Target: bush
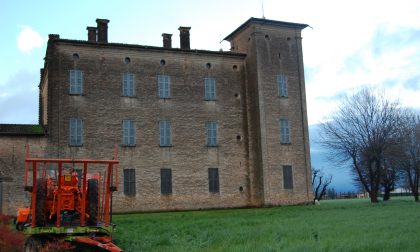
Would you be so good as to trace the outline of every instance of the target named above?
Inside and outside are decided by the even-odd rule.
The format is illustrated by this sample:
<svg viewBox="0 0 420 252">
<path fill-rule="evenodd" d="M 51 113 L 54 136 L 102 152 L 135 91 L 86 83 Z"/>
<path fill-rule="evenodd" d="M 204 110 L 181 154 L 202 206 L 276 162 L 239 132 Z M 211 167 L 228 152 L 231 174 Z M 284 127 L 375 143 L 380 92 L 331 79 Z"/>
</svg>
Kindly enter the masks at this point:
<svg viewBox="0 0 420 252">
<path fill-rule="evenodd" d="M 11 217 L 1 214 L 0 215 L 0 247 L 2 251 L 4 251 L 17 252 L 22 250 L 25 239 L 25 235 L 16 231 L 12 229 L 10 223 L 12 219 Z"/>
</svg>

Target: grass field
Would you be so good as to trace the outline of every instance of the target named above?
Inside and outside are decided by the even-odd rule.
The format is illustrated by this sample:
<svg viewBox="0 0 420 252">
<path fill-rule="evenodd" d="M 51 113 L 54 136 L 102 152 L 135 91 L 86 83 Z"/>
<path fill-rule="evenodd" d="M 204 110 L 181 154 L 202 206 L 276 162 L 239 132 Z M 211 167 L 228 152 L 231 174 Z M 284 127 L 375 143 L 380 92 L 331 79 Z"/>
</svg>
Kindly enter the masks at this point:
<svg viewBox="0 0 420 252">
<path fill-rule="evenodd" d="M 371 204 L 368 200 L 362 199 L 322 201 L 320 205 L 279 207 L 273 208 L 220 210 L 162 213 L 115 215 L 113 221 L 117 226 L 117 231 L 113 236 L 116 243 L 126 251 L 340 251 L 420 251 L 420 204 L 416 203 L 409 197 L 393 197 L 390 202 L 381 202 L 377 204 Z"/>
</svg>

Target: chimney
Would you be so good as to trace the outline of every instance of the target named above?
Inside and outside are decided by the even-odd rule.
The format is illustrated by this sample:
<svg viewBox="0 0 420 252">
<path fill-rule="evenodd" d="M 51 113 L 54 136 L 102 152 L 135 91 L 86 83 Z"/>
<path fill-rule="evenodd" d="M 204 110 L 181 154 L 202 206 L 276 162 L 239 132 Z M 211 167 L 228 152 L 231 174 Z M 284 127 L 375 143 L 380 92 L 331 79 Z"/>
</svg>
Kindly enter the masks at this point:
<svg viewBox="0 0 420 252">
<path fill-rule="evenodd" d="M 105 19 L 96 19 L 97 25 L 97 32 L 98 36 L 97 38 L 97 42 L 102 43 L 107 43 L 108 41 L 108 26 L 109 20 Z"/>
<path fill-rule="evenodd" d="M 97 28 L 95 27 L 88 27 L 86 28 L 88 32 L 88 42 L 96 42 L 97 30 Z"/>
<path fill-rule="evenodd" d="M 49 40 L 53 40 L 60 39 L 60 35 L 58 34 L 49 34 Z"/>
<path fill-rule="evenodd" d="M 172 48 L 172 39 L 171 41 L 172 34 L 163 33 L 162 35 L 163 39 L 163 47 L 166 48 Z"/>
<path fill-rule="evenodd" d="M 181 49 L 190 50 L 190 36 L 189 32 L 191 28 L 192 27 L 179 27 L 180 35 L 180 45 Z"/>
</svg>

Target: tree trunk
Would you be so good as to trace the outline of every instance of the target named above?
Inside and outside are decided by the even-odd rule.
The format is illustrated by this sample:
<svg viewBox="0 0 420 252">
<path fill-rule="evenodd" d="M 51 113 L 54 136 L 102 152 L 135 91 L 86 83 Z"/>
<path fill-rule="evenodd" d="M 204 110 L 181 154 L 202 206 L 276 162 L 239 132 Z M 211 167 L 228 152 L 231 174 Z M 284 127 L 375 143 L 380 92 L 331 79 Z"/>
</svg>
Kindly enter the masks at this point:
<svg viewBox="0 0 420 252">
<path fill-rule="evenodd" d="M 419 202 L 419 195 L 418 188 L 417 190 L 413 190 L 413 194 L 415 201 L 415 202 Z"/>
<path fill-rule="evenodd" d="M 384 188 L 384 194 L 383 201 L 388 201 L 390 198 L 390 190 L 391 192 L 390 188 Z"/>
<path fill-rule="evenodd" d="M 376 190 L 372 190 L 370 193 L 370 197 L 371 203 L 378 203 L 378 191 Z"/>
</svg>

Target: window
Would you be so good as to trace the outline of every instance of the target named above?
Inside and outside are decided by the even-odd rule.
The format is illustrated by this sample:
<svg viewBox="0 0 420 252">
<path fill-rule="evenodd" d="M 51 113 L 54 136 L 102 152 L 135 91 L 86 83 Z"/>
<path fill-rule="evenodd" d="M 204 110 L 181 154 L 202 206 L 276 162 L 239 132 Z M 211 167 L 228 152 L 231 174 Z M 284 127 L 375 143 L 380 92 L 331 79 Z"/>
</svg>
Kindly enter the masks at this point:
<svg viewBox="0 0 420 252">
<path fill-rule="evenodd" d="M 277 76 L 278 94 L 279 97 L 288 97 L 288 77 L 286 75 L 282 74 L 278 75 Z"/>
<path fill-rule="evenodd" d="M 123 120 L 123 145 L 130 146 L 135 146 L 136 142 L 135 137 L 135 124 L 133 120 Z"/>
<path fill-rule="evenodd" d="M 158 75 L 158 94 L 159 98 L 164 98 L 162 99 L 169 98 L 170 98 L 170 80 L 169 76 L 165 75 Z"/>
<path fill-rule="evenodd" d="M 171 169 L 166 168 L 162 168 L 164 169 L 161 169 L 161 194 L 171 194 L 172 192 L 172 182 Z"/>
<path fill-rule="evenodd" d="M 124 73 L 123 76 L 123 86 L 122 95 L 125 96 L 131 97 L 135 95 L 134 78 L 134 74 L 126 73 Z"/>
<path fill-rule="evenodd" d="M 293 177 L 292 166 L 283 166 L 283 185 L 284 189 L 293 189 Z"/>
<path fill-rule="evenodd" d="M 216 193 L 220 192 L 219 191 L 219 177 L 218 168 L 209 168 L 208 171 L 209 188 L 209 192 Z"/>
<path fill-rule="evenodd" d="M 82 146 L 83 142 L 83 129 L 82 120 L 79 118 L 71 118 L 69 122 L 69 145 L 72 146 Z"/>
<path fill-rule="evenodd" d="M 289 121 L 286 119 L 280 119 L 280 143 L 286 144 L 291 142 L 290 138 L 290 134 Z"/>
<path fill-rule="evenodd" d="M 166 120 L 163 120 L 159 122 L 160 138 L 160 146 L 170 146 L 172 145 L 171 136 L 171 124 L 170 122 Z"/>
<path fill-rule="evenodd" d="M 207 137 L 207 146 L 217 146 L 217 122 L 208 122 L 206 123 Z"/>
<path fill-rule="evenodd" d="M 83 72 L 79 70 L 70 70 L 70 94 L 74 94 L 79 95 L 83 93 Z"/>
<path fill-rule="evenodd" d="M 205 100 L 216 100 L 216 83 L 214 78 L 205 78 Z"/>
<path fill-rule="evenodd" d="M 136 192 L 136 188 L 135 173 L 135 169 L 124 169 L 124 194 L 127 196 L 135 196 Z"/>
</svg>

